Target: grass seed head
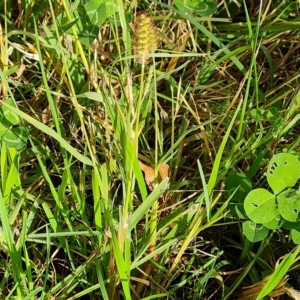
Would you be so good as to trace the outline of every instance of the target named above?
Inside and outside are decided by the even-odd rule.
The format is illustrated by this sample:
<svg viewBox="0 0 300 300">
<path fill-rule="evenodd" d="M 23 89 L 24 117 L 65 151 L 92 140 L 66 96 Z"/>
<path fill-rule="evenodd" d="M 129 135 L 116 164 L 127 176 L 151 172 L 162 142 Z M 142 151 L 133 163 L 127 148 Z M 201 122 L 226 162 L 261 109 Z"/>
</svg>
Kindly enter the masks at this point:
<svg viewBox="0 0 300 300">
<path fill-rule="evenodd" d="M 143 13 L 138 16 L 135 23 L 134 29 L 135 39 L 135 43 L 134 52 L 137 57 L 138 63 L 145 65 L 148 59 L 152 53 L 154 53 L 157 48 L 158 44 L 157 34 L 157 30 L 153 23 L 151 19 L 147 14 Z"/>
</svg>

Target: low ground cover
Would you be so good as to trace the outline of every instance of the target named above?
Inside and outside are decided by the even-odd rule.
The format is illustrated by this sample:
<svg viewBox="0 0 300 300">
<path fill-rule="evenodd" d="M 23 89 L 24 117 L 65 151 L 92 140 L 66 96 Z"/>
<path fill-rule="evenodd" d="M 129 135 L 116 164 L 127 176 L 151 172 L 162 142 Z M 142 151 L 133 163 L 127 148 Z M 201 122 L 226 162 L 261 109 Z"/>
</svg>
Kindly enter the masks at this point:
<svg viewBox="0 0 300 300">
<path fill-rule="evenodd" d="M 135 1 L 22 1 L 15 3 L 5 0 L 0 5 L 0 138 L 0 299 L 186 299 L 299 299 L 298 257 L 300 240 L 298 221 L 300 206 L 298 187 L 300 174 L 299 159 L 299 1 Z"/>
</svg>

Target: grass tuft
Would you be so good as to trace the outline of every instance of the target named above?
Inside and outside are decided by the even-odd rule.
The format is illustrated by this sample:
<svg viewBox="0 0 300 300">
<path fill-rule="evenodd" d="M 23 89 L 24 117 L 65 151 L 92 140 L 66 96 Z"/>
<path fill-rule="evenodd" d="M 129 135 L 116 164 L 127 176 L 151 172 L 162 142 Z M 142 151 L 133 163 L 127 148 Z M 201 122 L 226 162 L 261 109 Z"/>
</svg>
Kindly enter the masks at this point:
<svg viewBox="0 0 300 300">
<path fill-rule="evenodd" d="M 43 0 L 36 2 L 3 0 L 0 4 L 0 291 L 0 299 L 103 299 L 107 300 L 128 299 L 254 299 L 299 297 L 298 258 L 299 246 L 295 245 L 288 229 L 272 229 L 264 241 L 253 243 L 246 239 L 242 224 L 248 220 L 243 204 L 247 194 L 251 189 L 267 187 L 266 172 L 268 163 L 275 153 L 289 152 L 299 158 L 299 1 L 218 1 L 211 15 L 204 15 L 210 1 L 202 1 L 197 7 L 193 1 L 130 1 L 57 1 Z"/>
</svg>

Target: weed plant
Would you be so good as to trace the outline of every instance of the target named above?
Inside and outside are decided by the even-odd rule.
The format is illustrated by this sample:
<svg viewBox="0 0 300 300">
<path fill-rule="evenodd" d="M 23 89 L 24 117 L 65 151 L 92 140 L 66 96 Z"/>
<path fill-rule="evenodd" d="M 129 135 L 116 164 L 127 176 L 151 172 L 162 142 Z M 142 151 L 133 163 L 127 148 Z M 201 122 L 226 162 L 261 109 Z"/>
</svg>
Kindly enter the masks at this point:
<svg viewBox="0 0 300 300">
<path fill-rule="evenodd" d="M 127 299 L 244 299 L 299 299 L 298 247 L 284 228 L 271 230 L 265 239 L 256 243 L 249 241 L 243 233 L 243 223 L 247 218 L 242 208 L 247 192 L 255 188 L 268 188 L 265 174 L 269 160 L 276 154 L 286 152 L 299 158 L 299 1 L 257 1 L 235 0 L 201 1 L 195 6 L 194 1 L 69 1 L 65 0 L 15 1 L 3 0 L 0 4 L 0 148 L 0 299 L 103 299 L 108 300 Z"/>
</svg>

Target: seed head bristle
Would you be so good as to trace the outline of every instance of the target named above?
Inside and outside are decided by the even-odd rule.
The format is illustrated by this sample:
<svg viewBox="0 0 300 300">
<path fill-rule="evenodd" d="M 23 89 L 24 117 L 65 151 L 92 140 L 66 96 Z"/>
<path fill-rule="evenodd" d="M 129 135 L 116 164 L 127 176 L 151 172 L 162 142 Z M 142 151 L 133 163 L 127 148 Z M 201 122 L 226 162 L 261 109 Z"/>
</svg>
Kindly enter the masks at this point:
<svg viewBox="0 0 300 300">
<path fill-rule="evenodd" d="M 157 48 L 158 44 L 157 34 L 157 30 L 153 23 L 151 19 L 147 14 L 143 13 L 138 16 L 135 23 L 134 29 L 135 39 L 135 43 L 134 52 L 137 57 L 137 61 L 141 64 L 146 64 L 151 54 L 154 53 Z"/>
</svg>

